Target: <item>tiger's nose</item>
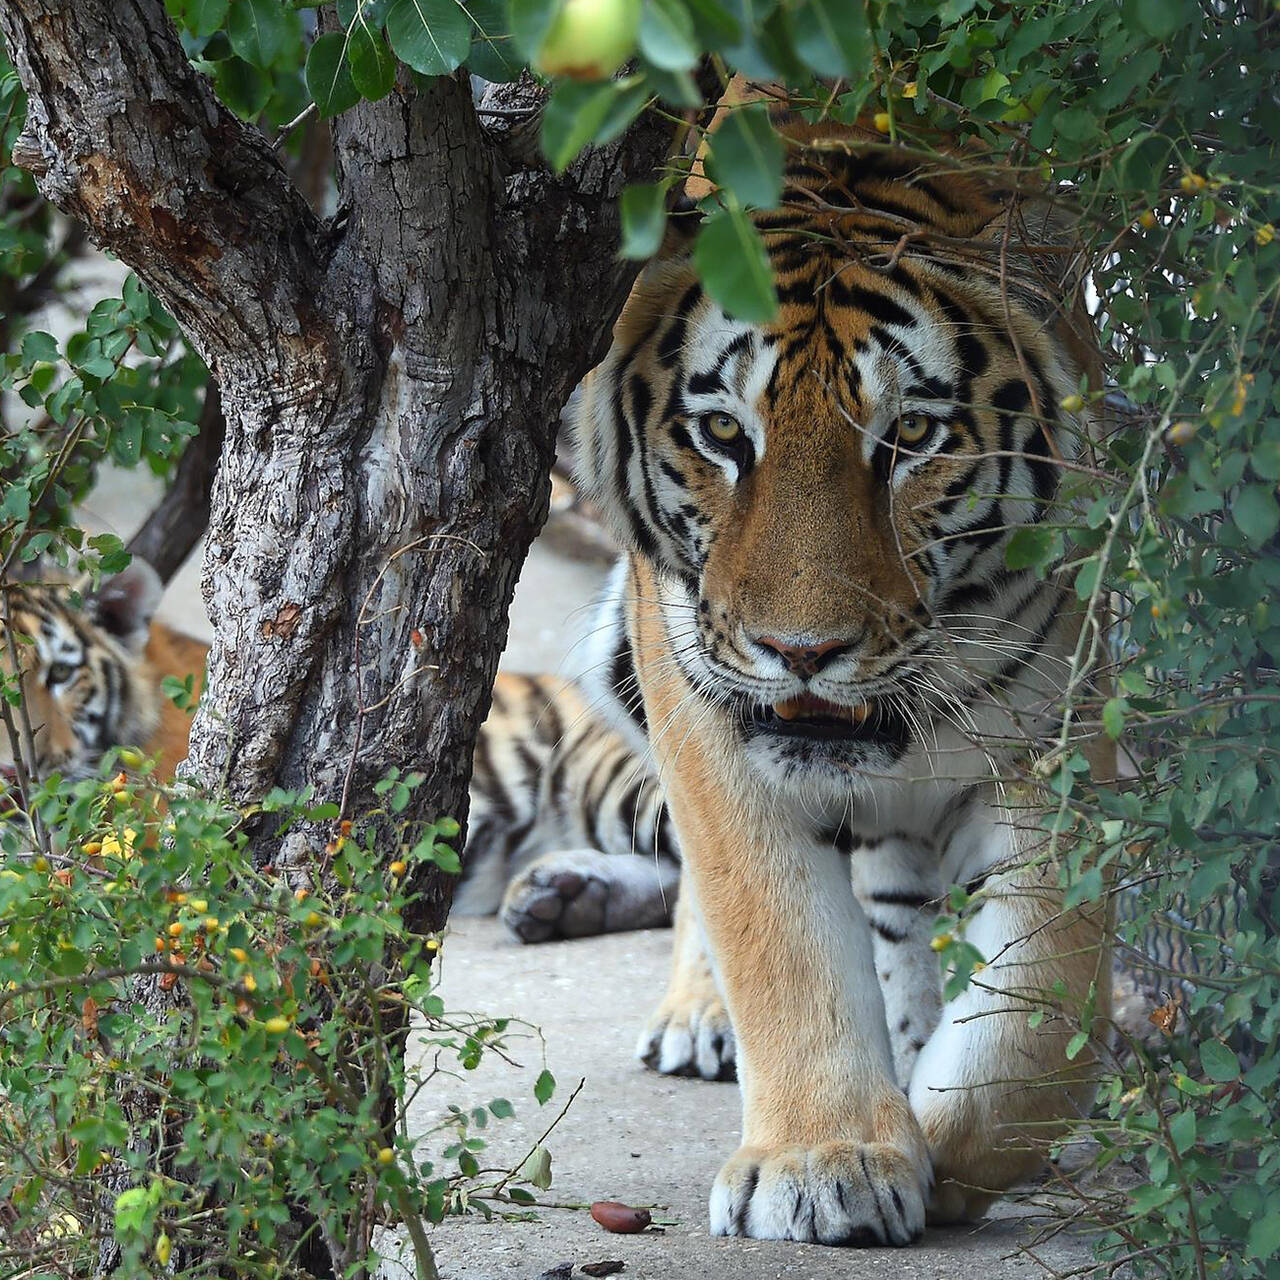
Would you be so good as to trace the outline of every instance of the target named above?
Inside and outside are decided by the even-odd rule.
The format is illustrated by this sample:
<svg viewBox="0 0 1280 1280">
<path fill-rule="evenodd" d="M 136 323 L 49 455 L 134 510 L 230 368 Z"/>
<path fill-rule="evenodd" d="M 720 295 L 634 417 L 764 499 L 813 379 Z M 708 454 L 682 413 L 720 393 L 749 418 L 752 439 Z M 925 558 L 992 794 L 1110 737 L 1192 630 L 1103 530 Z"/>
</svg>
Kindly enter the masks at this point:
<svg viewBox="0 0 1280 1280">
<path fill-rule="evenodd" d="M 840 640 L 833 640 L 816 644 L 796 644 L 771 636 L 756 637 L 755 643 L 781 657 L 790 672 L 806 678 L 817 674 L 838 657 L 848 652 L 852 647 L 850 643 Z"/>
</svg>

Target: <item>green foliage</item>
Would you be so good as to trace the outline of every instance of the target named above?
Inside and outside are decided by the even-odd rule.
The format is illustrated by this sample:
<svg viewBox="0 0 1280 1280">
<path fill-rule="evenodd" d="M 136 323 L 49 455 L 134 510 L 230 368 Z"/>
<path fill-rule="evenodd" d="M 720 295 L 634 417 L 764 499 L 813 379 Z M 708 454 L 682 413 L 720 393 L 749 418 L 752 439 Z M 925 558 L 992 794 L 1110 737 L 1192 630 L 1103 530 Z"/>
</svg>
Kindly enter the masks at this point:
<svg viewBox="0 0 1280 1280">
<path fill-rule="evenodd" d="M 1173 936 L 1153 1038 L 1110 1057 L 1097 1115 L 1082 1125 L 1099 1143 L 1098 1165 L 1127 1175 L 1077 1208 L 1103 1225 L 1100 1266 L 1138 1274 L 1261 1277 L 1280 1275 L 1276 1077 L 1280 1072 L 1280 929 L 1276 919 L 1280 617 L 1280 388 L 1275 367 L 1280 309 L 1280 15 L 1273 5 L 1198 0 L 646 0 L 632 60 L 617 78 L 554 82 L 540 136 L 553 169 L 616 137 L 643 111 L 659 113 L 682 139 L 662 170 L 623 196 L 624 253 L 644 258 L 663 241 L 665 203 L 702 153 L 712 183 L 692 253 L 709 291 L 734 315 L 767 320 L 776 305 L 759 238 L 746 211 L 777 199 L 786 146 L 758 107 L 736 110 L 715 136 L 703 137 L 687 111 L 702 104 L 692 76 L 706 53 L 723 81 L 731 71 L 786 85 L 793 107 L 813 120 L 870 121 L 890 140 L 933 152 L 940 136 L 969 142 L 971 159 L 1075 209 L 1104 344 L 1110 404 L 1084 386 L 1079 397 L 1110 416 L 1053 521 L 1010 542 L 1010 568 L 1071 569 L 1085 624 L 1062 735 L 1022 781 L 1052 796 L 1048 834 L 1063 857 L 1070 903 L 1120 895 L 1128 941 Z M 166 0 L 192 60 L 239 115 L 275 131 L 312 105 L 326 116 L 387 95 L 395 82 L 462 69 L 492 80 L 512 80 L 537 55 L 561 5 L 549 0 L 353 0 L 287 7 L 271 0 Z M 7 320 L 4 379 L 27 414 L 4 438 L 0 552 L 83 549 L 66 515 L 102 457 L 167 467 L 194 417 L 192 364 L 146 294 L 132 284 L 64 344 Z M 0 212 L 0 292 L 13 297 L 66 250 L 27 176 L 7 165 L 23 106 L 12 71 L 0 65 L 4 205 Z M 248 1115 L 276 1114 L 296 1084 L 268 1083 L 302 1038 L 291 1030 L 275 1045 L 254 1006 L 233 1032 L 255 1072 L 245 1094 Z M 982 956 L 963 936 L 969 896 L 957 891 L 935 939 L 953 993 L 981 972 Z M 142 1175 L 119 1209 L 122 1233 L 139 1241 L 164 1217 L 167 1238 L 183 1229 L 180 1210 Z M 90 955 L 104 921 L 86 910 L 80 930 L 46 930 L 36 960 L 61 981 Z M 184 847 L 205 868 L 235 843 L 235 829 L 210 811 Z M 1117 740 L 1132 756 L 1122 783 L 1097 783 L 1084 750 L 1088 738 Z M 23 986 L 29 1033 L 76 1041 L 74 1006 L 52 1018 Z M 0 902 L 34 901 L 51 921 L 51 886 L 24 863 Z M 285 997 L 275 956 L 263 997 L 298 1027 L 308 985 Z M 412 859 L 454 865 L 447 828 L 437 827 L 405 850 Z M 273 889 L 225 869 L 247 922 Z M 368 1154 L 366 1120 L 334 1120 L 356 1171 Z M 97 1129 L 71 1138 L 77 1152 L 120 1144 L 107 1107 Z M 215 982 L 194 978 L 210 1027 L 226 1014 Z M 1077 1012 L 1076 1055 L 1105 1021 L 1092 1005 Z M 1112 689 L 1094 690 L 1084 672 L 1110 645 Z M 271 909 L 296 952 L 297 913 L 286 902 Z M 389 778 L 382 797 L 394 813 L 413 775 Z M 351 882 L 395 895 L 367 866 Z M 287 1176 L 310 1177 L 302 1137 Z M 1205 912 L 1226 904 L 1228 925 L 1205 927 Z M 417 1177 L 398 1139 L 392 1168 Z M 57 894 L 79 893 L 81 862 Z M 196 809 L 173 809 L 180 827 Z"/>
<path fill-rule="evenodd" d="M 201 796 L 122 775 L 100 781 L 47 780 L 33 803 L 59 848 L 32 858 L 20 821 L 5 824 L 0 872 L 0 1203 L 9 1215 L 0 1254 L 61 1274 L 90 1274 L 104 1234 L 123 1248 L 120 1275 L 148 1274 L 168 1241 L 175 1260 L 212 1249 L 227 1277 L 291 1273 L 301 1242 L 287 1230 L 292 1200 L 336 1239 L 369 1196 L 401 1221 L 438 1222 L 444 1215 L 533 1202 L 517 1170 L 482 1167 L 488 1122 L 515 1114 L 505 1097 L 480 1108 L 449 1107 L 425 1133 L 406 1124 L 408 1101 L 452 1071 L 474 1069 L 487 1051 L 505 1047 L 519 1028 L 508 1020 L 449 1014 L 435 989 L 439 936 L 413 935 L 404 924 L 418 865 L 458 866 L 446 840 L 459 830 L 448 818 L 385 847 L 386 821 L 421 775 L 386 780 L 383 808 L 354 823 L 336 823 L 336 808 L 275 791 L 260 806 L 281 827 L 301 820 L 333 822 L 334 840 L 288 879 L 250 863 L 242 814 Z M 416 1067 L 399 1055 L 397 1032 L 413 1018 Z M 555 1082 L 545 1070 L 533 1089 L 539 1106 L 549 1101 Z M 159 1174 L 163 1155 L 182 1177 Z"/>
</svg>

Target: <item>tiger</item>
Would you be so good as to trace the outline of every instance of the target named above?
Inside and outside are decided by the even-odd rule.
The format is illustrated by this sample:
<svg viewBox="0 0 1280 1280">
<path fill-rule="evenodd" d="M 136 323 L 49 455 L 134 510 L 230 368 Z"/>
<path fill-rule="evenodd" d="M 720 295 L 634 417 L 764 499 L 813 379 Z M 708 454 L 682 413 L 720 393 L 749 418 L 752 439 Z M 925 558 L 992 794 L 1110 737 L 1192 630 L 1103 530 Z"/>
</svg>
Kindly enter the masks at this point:
<svg viewBox="0 0 1280 1280">
<path fill-rule="evenodd" d="M 691 248 L 699 211 L 673 213 L 662 249 L 641 271 L 575 411 L 578 482 L 622 545 L 601 698 L 614 703 L 606 718 L 642 733 L 681 863 L 670 982 L 640 1040 L 639 1056 L 660 1071 L 737 1079 L 742 1099 L 741 1145 L 716 1175 L 708 1203 L 713 1234 L 846 1245 L 909 1245 L 931 1224 L 975 1220 L 1005 1190 L 1042 1167 L 1046 1142 L 1091 1103 L 1097 1050 L 1077 1037 L 1084 1006 L 1105 1024 L 1109 992 L 1106 908 L 1067 905 L 1040 823 L 1043 802 L 1027 767 L 1030 747 L 1056 741 L 1083 626 L 1069 574 L 1010 567 L 1010 538 L 1055 511 L 1064 473 L 1088 448 L 1099 359 L 1082 305 L 1065 279 L 1039 267 L 1069 257 L 1070 222 L 1048 197 L 1013 200 L 996 170 L 896 146 L 871 127 L 812 125 L 775 112 L 789 147 L 780 207 L 750 213 L 768 257 L 779 308 L 766 324 L 731 318 L 699 280 Z M 984 959 L 965 989 L 945 1000 L 933 925 L 955 885 L 971 900 L 963 937 Z M 1083 746 L 1098 779 L 1114 767 L 1106 747 L 1092 738 Z M 569 878 L 551 915 L 581 886 Z M 549 752 L 557 717 L 545 714 Z"/>
<path fill-rule="evenodd" d="M 474 754 L 462 877 L 454 895 L 451 916 L 498 915 L 517 940 L 533 943 L 669 925 L 675 905 L 680 875 L 679 849 L 641 729 L 630 717 L 615 723 L 608 713 L 622 695 L 635 708 L 634 674 L 623 671 L 610 655 L 609 701 L 600 707 L 594 684 L 546 674 L 524 675 L 500 670 L 494 686 L 490 711 L 480 730 Z M 616 629 L 608 617 L 622 605 L 620 596 L 605 597 L 596 605 L 604 620 L 595 633 L 612 637 Z"/>
<path fill-rule="evenodd" d="M 161 679 L 168 674 L 182 680 L 203 672 L 208 646 L 153 620 L 163 589 L 153 566 L 136 556 L 124 570 L 105 579 L 97 591 L 86 593 L 79 605 L 72 581 L 40 568 L 38 580 L 16 581 L 7 586 L 9 635 L 0 619 L 0 669 L 11 680 L 16 662 L 21 671 L 20 691 L 32 728 L 34 774 L 40 780 L 55 774 L 74 780 L 95 776 L 105 751 L 114 746 L 139 746 L 156 759 L 157 777 L 170 778 L 187 752 L 190 715 L 161 693 Z M 0 732 L 0 773 L 12 782 L 16 774 L 14 747 L 7 732 Z"/>
</svg>

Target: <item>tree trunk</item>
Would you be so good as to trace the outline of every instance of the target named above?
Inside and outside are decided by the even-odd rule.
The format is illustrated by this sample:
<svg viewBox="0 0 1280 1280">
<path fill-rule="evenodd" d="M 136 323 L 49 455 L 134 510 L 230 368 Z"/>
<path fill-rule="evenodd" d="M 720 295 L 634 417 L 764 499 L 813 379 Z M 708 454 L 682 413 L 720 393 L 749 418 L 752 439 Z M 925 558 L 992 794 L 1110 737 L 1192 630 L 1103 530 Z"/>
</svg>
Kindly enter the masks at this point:
<svg viewBox="0 0 1280 1280">
<path fill-rule="evenodd" d="M 341 210 L 328 224 L 316 217 L 260 134 L 231 117 L 186 60 L 160 0 L 0 0 L 0 21 L 31 101 L 14 159 L 33 170 L 45 195 L 84 223 L 155 290 L 218 378 L 227 428 L 208 530 L 204 586 L 215 633 L 207 687 L 193 731 L 189 773 L 247 804 L 273 786 L 303 787 L 357 811 L 388 768 L 427 768 L 410 817 L 464 816 L 470 754 L 506 632 L 506 609 L 527 547 L 544 517 L 558 408 L 602 349 L 634 270 L 616 259 L 615 197 L 626 179 L 647 174 L 669 142 L 661 123 L 641 121 L 618 146 L 588 155 L 559 180 L 520 155 L 526 135 L 485 131 L 464 73 L 415 89 L 407 78 L 381 103 L 362 103 L 333 124 Z M 298 830 L 283 850 L 260 838 L 254 856 L 287 867 L 316 834 Z M 448 887 L 436 884 L 419 925 L 439 926 L 446 911 Z M 520 101 L 536 106 L 536 89 L 519 88 Z"/>
<path fill-rule="evenodd" d="M 330 223 L 318 219 L 258 132 L 234 119 L 188 62 L 160 0 L 0 0 L 0 25 L 29 96 L 28 119 L 13 158 L 34 172 L 44 195 L 81 221 L 158 294 L 212 370 L 221 393 L 227 432 L 213 492 L 202 582 L 214 631 L 207 683 L 193 731 L 188 773 L 247 806 L 272 787 L 303 788 L 355 815 L 372 806 L 372 786 L 393 767 L 427 775 L 401 819 L 465 818 L 471 755 L 506 632 L 508 604 L 528 546 L 544 518 L 558 412 L 573 386 L 602 352 L 634 270 L 616 260 L 615 198 L 626 180 L 648 175 L 670 145 L 666 126 L 646 118 L 609 150 L 591 153 L 559 179 L 526 158 L 528 130 L 484 129 L 465 73 L 415 86 L 406 75 L 381 103 L 361 103 L 332 124 L 341 209 Z M 253 857 L 298 877 L 332 832 L 293 828 L 281 841 L 257 831 Z M 442 926 L 452 890 L 446 877 L 426 877 L 413 926 Z M 506 105 L 538 105 L 536 88 L 505 89 Z"/>
</svg>

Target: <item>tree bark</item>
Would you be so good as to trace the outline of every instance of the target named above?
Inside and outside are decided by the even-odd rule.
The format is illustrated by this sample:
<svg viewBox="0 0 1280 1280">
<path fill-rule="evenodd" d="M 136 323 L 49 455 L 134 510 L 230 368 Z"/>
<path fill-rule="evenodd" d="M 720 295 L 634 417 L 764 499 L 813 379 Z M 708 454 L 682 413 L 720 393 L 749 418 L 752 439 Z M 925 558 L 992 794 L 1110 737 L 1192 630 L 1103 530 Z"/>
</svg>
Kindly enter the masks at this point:
<svg viewBox="0 0 1280 1280">
<path fill-rule="evenodd" d="M 644 121 L 613 149 L 588 155 L 562 179 L 512 157 L 520 150 L 482 128 L 465 74 L 414 87 L 407 78 L 381 103 L 362 103 L 333 123 L 341 209 L 331 224 L 319 221 L 260 135 L 231 116 L 187 62 L 160 0 L 2 0 L 0 20 L 31 101 L 16 159 L 34 171 L 44 195 L 84 221 L 97 241 L 129 263 L 173 312 L 218 379 L 228 428 L 208 528 L 204 587 L 215 635 L 206 690 L 192 736 L 189 772 L 247 804 L 275 785 L 304 787 L 357 813 L 389 767 L 424 769 L 409 817 L 464 816 L 471 752 L 506 631 L 506 611 L 527 546 L 544 518 L 558 407 L 602 350 L 634 269 L 615 260 L 615 198 L 625 180 L 651 171 L 669 143 L 664 126 Z M 261 836 L 254 851 L 259 860 L 294 866 L 317 833 L 295 830 L 282 850 Z M 442 924 L 449 887 L 433 885 L 419 926 Z"/>
<path fill-rule="evenodd" d="M 559 179 L 527 158 L 529 130 L 484 129 L 465 73 L 416 85 L 406 74 L 382 102 L 356 106 L 331 126 L 341 208 L 332 222 L 320 221 L 259 133 L 231 116 L 187 62 L 161 0 L 0 0 L 0 25 L 29 97 L 28 118 L 13 159 L 32 170 L 44 195 L 81 221 L 155 291 L 210 368 L 220 389 L 227 433 L 212 493 L 203 584 L 214 632 L 207 682 L 192 733 L 188 773 L 247 807 L 273 787 L 305 788 L 354 817 L 373 806 L 373 785 L 393 767 L 427 775 L 401 819 L 465 818 L 471 755 L 507 630 L 507 609 L 524 556 L 545 515 L 558 412 L 573 386 L 601 354 L 635 269 L 616 260 L 616 196 L 627 180 L 648 175 L 666 154 L 670 131 L 657 119 L 644 119 L 610 149 L 589 154 Z M 265 827 L 253 833 L 253 856 L 304 882 L 331 832 L 294 827 L 281 839 Z M 452 891 L 448 878 L 426 874 L 409 924 L 421 930 L 443 925 Z M 527 85 L 504 90 L 507 101 L 537 107 L 539 90 Z"/>
</svg>

